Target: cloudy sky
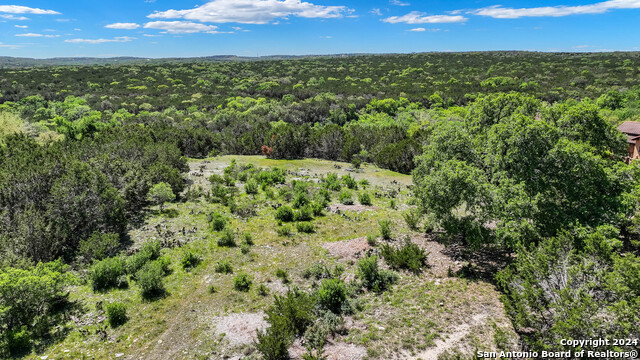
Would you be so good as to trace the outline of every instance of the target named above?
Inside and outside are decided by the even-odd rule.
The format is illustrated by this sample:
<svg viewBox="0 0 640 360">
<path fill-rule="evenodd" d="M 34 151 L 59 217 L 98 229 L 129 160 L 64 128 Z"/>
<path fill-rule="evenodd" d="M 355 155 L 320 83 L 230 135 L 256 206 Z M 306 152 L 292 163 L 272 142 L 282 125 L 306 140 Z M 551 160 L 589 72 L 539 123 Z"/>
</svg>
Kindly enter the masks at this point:
<svg viewBox="0 0 640 360">
<path fill-rule="evenodd" d="M 196 0 L 52 0 L 13 1 L 5 4 L 0 1 L 0 56 L 50 57 L 71 56 L 100 56 L 182 57 L 231 54 L 245 56 L 284 54 L 300 55 L 313 54 L 501 50 L 582 51 L 640 50 L 640 0 L 614 0 L 595 2 L 570 0 L 562 1 L 501 1 L 479 0 L 472 1 L 352 0 Z"/>
</svg>

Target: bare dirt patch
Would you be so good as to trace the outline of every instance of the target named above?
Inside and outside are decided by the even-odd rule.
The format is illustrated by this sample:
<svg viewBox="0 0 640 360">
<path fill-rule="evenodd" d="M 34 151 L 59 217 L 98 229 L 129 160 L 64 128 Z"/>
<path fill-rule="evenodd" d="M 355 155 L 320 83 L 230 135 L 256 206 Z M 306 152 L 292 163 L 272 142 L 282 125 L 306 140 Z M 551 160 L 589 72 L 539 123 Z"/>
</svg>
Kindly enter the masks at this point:
<svg viewBox="0 0 640 360">
<path fill-rule="evenodd" d="M 324 348 L 324 355 L 326 360 L 361 360 L 365 358 L 367 353 L 365 347 L 342 342 L 329 340 Z M 297 339 L 289 351 L 290 356 L 292 360 L 301 360 L 306 351 L 299 338 Z"/>
<path fill-rule="evenodd" d="M 218 335 L 224 334 L 224 338 L 233 346 L 240 345 L 247 345 L 253 343 L 256 339 L 257 332 L 266 329 L 268 325 L 266 321 L 263 313 L 245 313 L 241 314 L 232 314 L 222 317 L 214 318 L 215 333 Z"/>
<path fill-rule="evenodd" d="M 379 209 L 380 208 L 375 206 L 355 205 L 333 204 L 329 206 L 329 210 L 330 212 L 338 214 L 342 212 L 348 211 L 357 212 L 374 211 Z"/>
<path fill-rule="evenodd" d="M 349 261 L 354 261 L 361 257 L 365 255 L 367 251 L 373 249 L 368 243 L 366 237 L 362 237 L 358 238 L 330 243 L 323 244 L 322 247 L 328 251 L 330 255 L 336 257 Z"/>
</svg>

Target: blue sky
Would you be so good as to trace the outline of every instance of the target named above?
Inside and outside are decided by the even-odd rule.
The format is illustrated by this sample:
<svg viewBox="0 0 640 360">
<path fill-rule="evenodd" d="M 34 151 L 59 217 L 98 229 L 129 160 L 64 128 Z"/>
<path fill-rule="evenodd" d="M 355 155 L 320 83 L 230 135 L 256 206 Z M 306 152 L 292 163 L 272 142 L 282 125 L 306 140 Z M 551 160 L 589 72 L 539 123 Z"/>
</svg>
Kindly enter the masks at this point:
<svg viewBox="0 0 640 360">
<path fill-rule="evenodd" d="M 447 1 L 379 0 L 148 0 L 29 0 L 4 3 L 0 0 L 0 56 L 16 56 L 37 58 L 91 56 L 187 57 L 231 54 L 245 56 L 285 54 L 296 55 L 312 54 L 503 50 L 582 51 L 640 50 L 640 0 L 576 1 L 507 1 L 503 0 Z"/>
</svg>

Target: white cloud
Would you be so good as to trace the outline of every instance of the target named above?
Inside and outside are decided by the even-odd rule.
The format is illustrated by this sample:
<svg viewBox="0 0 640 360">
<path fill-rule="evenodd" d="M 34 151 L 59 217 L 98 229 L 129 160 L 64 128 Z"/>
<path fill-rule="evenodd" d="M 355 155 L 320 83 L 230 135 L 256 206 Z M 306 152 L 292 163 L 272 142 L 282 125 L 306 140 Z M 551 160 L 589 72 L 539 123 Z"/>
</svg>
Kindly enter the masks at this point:
<svg viewBox="0 0 640 360">
<path fill-rule="evenodd" d="M 17 28 L 21 28 L 24 29 L 28 28 L 28 26 L 24 25 L 13 25 Z"/>
<path fill-rule="evenodd" d="M 428 29 L 420 27 L 418 28 L 414 28 L 406 31 L 413 32 L 437 32 L 442 30 L 437 28 L 435 29 Z"/>
<path fill-rule="evenodd" d="M 132 30 L 136 29 L 140 27 L 140 25 L 135 23 L 112 23 L 114 24 L 109 24 L 104 27 L 106 28 L 113 29 Z"/>
<path fill-rule="evenodd" d="M 375 15 L 382 16 L 383 14 L 382 15 L 381 9 L 377 8 L 373 8 L 370 12 L 370 13 Z"/>
<path fill-rule="evenodd" d="M 30 33 L 25 33 L 21 34 L 17 34 L 14 36 L 21 37 L 43 37 L 43 35 L 42 34 Z"/>
<path fill-rule="evenodd" d="M 143 34 L 143 36 L 148 37 L 161 37 L 162 35 L 147 34 Z"/>
<path fill-rule="evenodd" d="M 401 1 L 399 0 L 390 0 L 390 2 L 392 5 L 401 6 L 410 6 L 410 3 Z"/>
<path fill-rule="evenodd" d="M 21 21 L 30 20 L 28 17 L 11 15 L 4 14 L 0 14 L 0 17 L 5 19 L 12 20 Z"/>
<path fill-rule="evenodd" d="M 217 33 L 218 26 L 208 25 L 198 23 L 181 21 L 157 21 L 153 22 L 145 23 L 144 28 L 151 29 L 155 29 L 164 30 L 164 33 L 175 34 L 188 34 L 205 32 L 210 33 Z"/>
<path fill-rule="evenodd" d="M 465 22 L 468 20 L 466 17 L 459 15 L 426 15 L 425 13 L 414 11 L 404 16 L 395 16 L 384 19 L 382 21 L 393 24 L 397 23 L 416 24 L 439 23 L 456 23 Z"/>
<path fill-rule="evenodd" d="M 136 39 L 136 38 L 124 36 L 122 37 L 118 37 L 111 39 L 69 39 L 65 40 L 65 42 L 70 43 L 78 43 L 97 44 L 115 42 L 129 42 Z"/>
<path fill-rule="evenodd" d="M 16 49 L 24 46 L 21 45 L 15 45 L 3 44 L 1 41 L 0 44 L 0 48 Z"/>
<path fill-rule="evenodd" d="M 52 15 L 57 15 L 61 13 L 51 10 L 45 10 L 37 8 L 32 8 L 24 6 L 12 5 L 0 5 L 0 12 L 4 13 L 17 14 L 36 14 L 41 15 L 45 14 Z"/>
<path fill-rule="evenodd" d="M 148 18 L 159 19 L 174 19 L 178 18 L 203 22 L 220 23 L 232 22 L 250 24 L 265 24 L 277 19 L 292 16 L 307 18 L 336 18 L 343 17 L 345 13 L 349 14 L 353 11 L 344 6 L 324 6 L 298 0 L 214 0 L 193 9 L 181 10 L 169 10 L 150 14 Z"/>
<path fill-rule="evenodd" d="M 538 7 L 526 8 L 506 8 L 499 5 L 474 10 L 469 12 L 471 14 L 502 19 L 515 19 L 525 17 L 559 17 L 572 15 L 589 14 L 600 14 L 616 9 L 636 9 L 640 8 L 640 0 L 611 0 L 593 4 L 574 6 L 567 6 L 563 5 L 557 6 Z"/>
</svg>

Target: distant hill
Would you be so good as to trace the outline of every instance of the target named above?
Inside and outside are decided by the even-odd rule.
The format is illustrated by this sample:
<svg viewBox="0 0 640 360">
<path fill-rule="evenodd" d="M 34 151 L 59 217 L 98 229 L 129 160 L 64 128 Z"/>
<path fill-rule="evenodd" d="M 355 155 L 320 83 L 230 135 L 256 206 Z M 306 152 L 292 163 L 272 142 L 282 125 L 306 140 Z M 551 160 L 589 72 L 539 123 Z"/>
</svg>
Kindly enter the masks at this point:
<svg viewBox="0 0 640 360">
<path fill-rule="evenodd" d="M 202 57 L 190 57 L 156 58 L 124 57 L 101 58 L 95 57 L 63 57 L 42 59 L 11 57 L 0 57 L 0 68 L 18 68 L 29 67 L 52 66 L 79 65 L 111 65 L 144 63 L 151 64 L 178 62 L 216 62 L 239 61 L 280 60 L 303 58 L 322 57 L 330 57 L 351 56 L 357 54 L 340 54 L 338 55 L 309 55 L 303 56 L 281 55 L 253 57 L 244 57 L 232 55 L 225 55 Z"/>
</svg>

